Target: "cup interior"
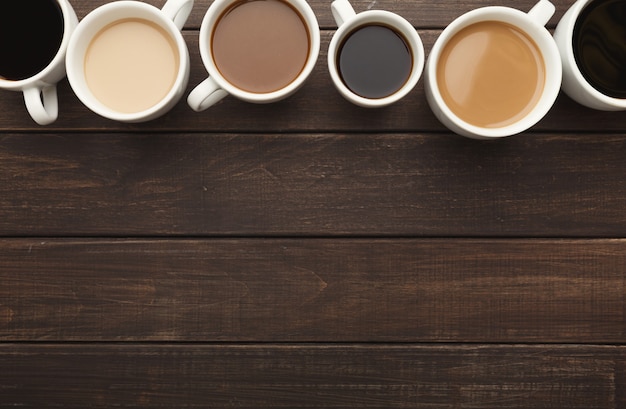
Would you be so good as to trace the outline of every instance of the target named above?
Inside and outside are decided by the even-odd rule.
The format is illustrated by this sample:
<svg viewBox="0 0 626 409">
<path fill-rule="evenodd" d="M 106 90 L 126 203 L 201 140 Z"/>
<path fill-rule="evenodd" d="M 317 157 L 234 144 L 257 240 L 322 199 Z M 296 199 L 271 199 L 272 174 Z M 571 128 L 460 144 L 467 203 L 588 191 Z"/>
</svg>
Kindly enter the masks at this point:
<svg viewBox="0 0 626 409">
<path fill-rule="evenodd" d="M 270 92 L 251 92 L 241 88 L 228 81 L 218 68 L 213 53 L 212 47 L 215 28 L 226 11 L 237 5 L 242 0 L 217 0 L 212 3 L 204 17 L 201 27 L 199 40 L 200 52 L 203 63 L 209 74 L 219 85 L 223 89 L 230 94 L 247 101 L 260 103 L 271 102 L 289 95 L 300 87 L 312 71 L 317 61 L 320 45 L 320 36 L 317 18 L 308 3 L 304 0 L 280 0 L 294 9 L 300 16 L 308 33 L 309 49 L 304 66 L 296 77 L 284 87 Z"/>
<path fill-rule="evenodd" d="M 357 14 L 338 28 L 330 43 L 328 53 L 328 68 L 334 84 L 343 96 L 358 105 L 369 107 L 385 106 L 397 101 L 411 91 L 418 82 L 423 70 L 425 57 L 423 44 L 417 32 L 409 22 L 397 14 L 383 10 L 369 10 Z M 392 94 L 381 98 L 367 98 L 357 94 L 348 88 L 342 79 L 337 64 L 338 56 L 341 46 L 347 37 L 359 29 L 372 25 L 380 25 L 388 27 L 400 35 L 410 48 L 412 63 L 411 71 L 408 78 L 401 88 Z"/>
<path fill-rule="evenodd" d="M 558 50 L 552 37 L 546 29 L 531 19 L 526 13 L 512 8 L 494 6 L 473 10 L 463 15 L 451 23 L 442 33 L 431 50 L 427 64 L 427 84 L 429 91 L 427 95 L 437 114 L 452 122 L 461 133 L 473 135 L 479 135 L 486 138 L 508 136 L 522 132 L 529 128 L 542 119 L 552 106 L 560 90 L 562 75 L 562 66 Z M 545 74 L 545 81 L 542 93 L 534 107 L 525 117 L 509 125 L 494 128 L 477 126 L 465 121 L 453 112 L 443 99 L 437 80 L 437 69 L 439 65 L 442 52 L 449 41 L 465 28 L 478 23 L 491 21 L 504 23 L 514 26 L 526 34 L 533 40 L 544 62 Z"/>
<path fill-rule="evenodd" d="M 78 22 L 75 12 L 70 4 L 67 0 L 55 0 L 61 11 L 63 22 L 63 33 L 61 42 L 54 56 L 48 64 L 41 70 L 35 74 L 27 78 L 18 80 L 13 80 L 0 78 L 0 88 L 19 90 L 30 85 L 35 84 L 43 86 L 55 83 L 62 79 L 65 74 L 64 60 L 68 46 L 74 30 Z M 39 33 L 44 37 L 47 33 Z"/>
<path fill-rule="evenodd" d="M 582 91 L 596 101 L 598 101 L 591 104 L 601 109 L 618 110 L 626 109 L 626 98 L 619 98 L 608 95 L 598 89 L 591 84 L 583 74 L 576 59 L 574 50 L 575 36 L 575 30 L 581 16 L 586 9 L 598 1 L 591 0 L 581 1 L 579 0 L 570 7 L 561 20 L 558 25 L 555 33 L 555 37 L 564 63 L 567 67 L 567 77 L 574 76 L 575 84 L 570 84 L 572 78 L 564 78 L 568 83 L 566 89 L 569 93 L 573 92 L 578 94 Z M 572 88 L 578 88 L 582 90 L 572 91 Z M 583 99 L 589 99 L 585 97 L 579 97 Z"/>
<path fill-rule="evenodd" d="M 189 63 L 187 48 L 180 32 L 172 21 L 165 16 L 159 9 L 148 4 L 130 0 L 131 1 L 119 1 L 106 4 L 96 9 L 86 16 L 78 25 L 67 52 L 66 64 L 68 80 L 78 98 L 89 108 L 102 116 L 117 120 L 131 122 L 135 119 L 148 116 L 160 110 L 169 103 L 173 95 L 179 92 L 178 88 L 184 83 L 188 75 L 186 67 Z M 85 76 L 85 58 L 87 51 L 95 36 L 108 26 L 127 19 L 136 19 L 147 20 L 157 25 L 165 31 L 175 45 L 179 63 L 175 81 L 168 93 L 160 102 L 143 111 L 128 113 L 118 112 L 103 104 L 91 91 Z"/>
</svg>

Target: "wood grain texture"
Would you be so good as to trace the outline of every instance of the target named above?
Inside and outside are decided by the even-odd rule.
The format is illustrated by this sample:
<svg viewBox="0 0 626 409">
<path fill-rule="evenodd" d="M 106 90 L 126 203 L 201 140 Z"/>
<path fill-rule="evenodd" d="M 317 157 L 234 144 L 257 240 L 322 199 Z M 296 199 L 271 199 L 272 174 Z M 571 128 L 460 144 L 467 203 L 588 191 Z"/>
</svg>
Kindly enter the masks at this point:
<svg viewBox="0 0 626 409">
<path fill-rule="evenodd" d="M 0 341 L 46 340 L 51 341 L 149 341 L 380 342 L 626 342 L 625 290 L 626 240 L 338 240 L 136 240 L 22 240 L 0 240 Z"/>
<path fill-rule="evenodd" d="M 344 346 L 184 345 L 171 346 L 149 345 L 8 345 L 0 345 L 0 408 L 139 408 L 414 408 L 437 408 L 532 409 L 537 408 L 614 409 L 623 408 L 625 348 L 606 346 L 370 346 L 348 345 Z"/>
<path fill-rule="evenodd" d="M 0 140 L 0 235 L 70 236 L 83 235 L 141 236 L 145 235 L 326 236 L 545 236 L 622 237 L 626 236 L 625 135 L 525 135 L 496 143 L 485 144 L 450 135 L 422 134 L 315 134 L 110 134 L 4 134 Z"/>
<path fill-rule="evenodd" d="M 253 105 L 229 97 L 205 112 L 195 114 L 183 100 L 166 116 L 145 124 L 121 124 L 98 117 L 80 103 L 65 80 L 59 84 L 60 119 L 50 126 L 40 127 L 28 118 L 21 93 L 0 91 L 0 408 L 349 408 L 626 409 L 626 118 L 623 112 L 606 113 L 583 108 L 562 94 L 546 117 L 526 133 L 489 144 L 468 140 L 448 132 L 436 119 L 425 101 L 423 79 L 409 96 L 389 108 L 370 110 L 350 105 L 333 87 L 326 66 L 326 51 L 335 29 L 329 0 L 311 0 L 322 30 L 319 62 L 305 87 L 289 99 L 270 105 Z M 498 5 L 529 10 L 536 0 L 500 1 L 352 0 L 355 10 L 387 9 L 411 21 L 423 39 L 427 56 L 443 28 L 457 16 L 481 6 Z M 197 48 L 200 23 L 212 0 L 197 0 L 183 33 L 191 54 L 190 81 L 185 94 L 206 77 Z M 80 18 L 110 0 L 70 0 Z M 555 0 L 556 13 L 547 25 L 551 30 L 574 0 Z M 146 1 L 161 8 L 166 0 Z"/>
</svg>

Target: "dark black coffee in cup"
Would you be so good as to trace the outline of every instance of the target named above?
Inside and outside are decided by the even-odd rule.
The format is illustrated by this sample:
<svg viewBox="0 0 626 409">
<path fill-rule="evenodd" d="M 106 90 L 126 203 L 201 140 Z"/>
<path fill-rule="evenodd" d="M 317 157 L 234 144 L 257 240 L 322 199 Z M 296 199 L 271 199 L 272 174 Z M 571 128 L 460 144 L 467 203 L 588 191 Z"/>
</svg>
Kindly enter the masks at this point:
<svg viewBox="0 0 626 409">
<path fill-rule="evenodd" d="M 581 13 L 575 25 L 573 35 L 573 49 L 576 62 L 582 74 L 589 84 L 604 94 L 616 98 L 626 98 L 626 0 L 597 0 L 589 3 Z"/>
<path fill-rule="evenodd" d="M 22 80 L 33 76 L 43 70 L 54 59 L 62 42 L 64 31 L 64 21 L 61 9 L 56 0 L 14 0 L 3 2 L 0 18 L 0 78 L 13 81 Z"/>
<path fill-rule="evenodd" d="M 405 84 L 411 74 L 413 57 L 410 48 L 402 35 L 395 30 L 384 25 L 374 24 L 359 27 L 347 35 L 340 47 L 337 57 L 337 65 L 342 81 L 352 92 L 362 97 L 375 99 L 386 97 L 395 93 Z"/>
</svg>

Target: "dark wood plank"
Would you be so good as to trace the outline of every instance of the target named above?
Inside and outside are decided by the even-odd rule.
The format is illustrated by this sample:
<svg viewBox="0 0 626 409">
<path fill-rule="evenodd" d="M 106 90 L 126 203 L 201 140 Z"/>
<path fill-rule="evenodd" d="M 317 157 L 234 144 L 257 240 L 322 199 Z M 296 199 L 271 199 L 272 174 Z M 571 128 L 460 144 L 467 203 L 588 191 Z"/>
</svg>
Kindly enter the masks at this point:
<svg viewBox="0 0 626 409">
<path fill-rule="evenodd" d="M 312 75 L 302 88 L 292 97 L 274 104 L 252 104 L 240 101 L 233 97 L 227 97 L 217 105 L 201 113 L 194 112 L 187 106 L 186 97 L 191 90 L 207 76 L 199 55 L 197 31 L 188 31 L 185 36 L 191 55 L 191 74 L 187 91 L 175 108 L 164 116 L 153 121 L 140 124 L 122 124 L 100 117 L 88 110 L 73 93 L 66 79 L 59 84 L 60 117 L 54 124 L 44 127 L 38 126 L 27 114 L 21 93 L 5 91 L 0 92 L 0 130 L 23 130 L 40 132 L 93 131 L 109 130 L 114 131 L 147 132 L 309 132 L 357 131 L 376 132 L 447 132 L 432 113 L 424 95 L 422 77 L 415 90 L 402 100 L 392 106 L 380 109 L 368 109 L 355 106 L 343 99 L 335 89 L 330 79 L 327 67 L 327 49 L 333 31 L 322 31 L 322 44 L 318 63 Z M 562 94 L 549 114 L 527 133 L 564 131 L 593 132 L 626 131 L 626 115 L 622 112 L 602 112 L 583 107 Z M 427 54 L 441 31 L 436 30 L 420 30 Z"/>
<path fill-rule="evenodd" d="M 277 235 L 506 236 L 545 236 L 626 237 L 626 160 L 626 135 L 528 135 L 500 143 L 485 144 L 447 135 L 362 135 L 265 135 L 143 134 L 4 134 L 0 141 L 0 236 L 105 235 L 220 235 Z"/>
<path fill-rule="evenodd" d="M 625 288 L 626 240 L 253 240 L 159 240 L 155 241 L 103 240 L 14 239 L 0 241 L 0 341 L 50 340 L 55 341 L 86 341 L 97 340 L 325 342 L 367 341 L 436 342 L 625 342 L 626 320 Z"/>
<path fill-rule="evenodd" d="M 432 115 L 424 97 L 423 80 L 406 99 L 387 109 L 367 110 L 346 103 L 333 88 L 326 67 L 326 51 L 335 28 L 328 0 L 311 0 L 322 29 L 321 55 L 312 77 L 295 96 L 274 105 L 252 105 L 229 98 L 204 113 L 191 112 L 183 99 L 167 116 L 145 124 L 120 124 L 100 118 L 81 105 L 65 80 L 60 85 L 60 118 L 53 126 L 39 127 L 27 116 L 20 93 L 0 91 L 0 408 L 233 408 L 626 408 L 626 186 L 626 115 L 585 109 L 562 95 L 546 118 L 526 134 L 493 143 L 472 142 L 447 132 Z M 443 27 L 462 13 L 481 6 L 502 5 L 528 10 L 536 0 L 498 1 L 353 0 L 355 10 L 386 9 L 401 14 L 417 27 L 428 53 Z M 198 50 L 198 27 L 211 0 L 197 0 L 184 33 L 192 58 L 190 89 L 205 77 Z M 109 0 L 71 0 L 80 17 Z M 551 29 L 573 1 L 557 0 Z M 160 8 L 166 0 L 147 0 Z"/>
<path fill-rule="evenodd" d="M 130 345 L 6 345 L 0 345 L 0 408 L 153 408 L 447 408 L 472 407 L 502 409 L 564 408 L 573 409 L 623 409 L 625 347 L 598 346 L 370 346 L 356 345 L 340 346 L 176 345 L 172 346 Z"/>
</svg>

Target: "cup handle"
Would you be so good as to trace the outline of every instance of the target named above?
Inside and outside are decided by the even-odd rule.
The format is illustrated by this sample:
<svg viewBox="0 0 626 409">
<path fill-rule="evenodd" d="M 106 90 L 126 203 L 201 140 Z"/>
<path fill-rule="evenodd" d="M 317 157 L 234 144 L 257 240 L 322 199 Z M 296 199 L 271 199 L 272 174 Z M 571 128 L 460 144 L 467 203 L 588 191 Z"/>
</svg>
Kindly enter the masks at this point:
<svg viewBox="0 0 626 409">
<path fill-rule="evenodd" d="M 338 27 L 342 25 L 347 21 L 357 15 L 348 0 L 335 0 L 331 5 L 332 14 Z"/>
<path fill-rule="evenodd" d="M 554 5 L 550 1 L 546 0 L 541 0 L 537 3 L 536 3 L 528 13 L 529 17 L 542 26 L 545 26 L 554 14 L 556 10 Z"/>
<path fill-rule="evenodd" d="M 58 107 L 57 90 L 56 85 L 50 85 L 42 88 L 34 87 L 28 88 L 23 91 L 26 107 L 33 120 L 40 125 L 46 125 L 50 124 L 56 120 L 58 116 Z"/>
<path fill-rule="evenodd" d="M 188 104 L 194 111 L 199 112 L 207 109 L 228 95 L 226 91 L 220 88 L 218 84 L 210 77 L 202 82 L 192 90 L 187 99 Z"/>
<path fill-rule="evenodd" d="M 165 13 L 167 17 L 171 19 L 178 28 L 181 31 L 190 14 L 192 10 L 194 4 L 194 0 L 168 0 L 161 10 Z"/>
</svg>

